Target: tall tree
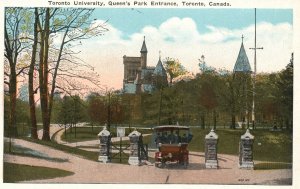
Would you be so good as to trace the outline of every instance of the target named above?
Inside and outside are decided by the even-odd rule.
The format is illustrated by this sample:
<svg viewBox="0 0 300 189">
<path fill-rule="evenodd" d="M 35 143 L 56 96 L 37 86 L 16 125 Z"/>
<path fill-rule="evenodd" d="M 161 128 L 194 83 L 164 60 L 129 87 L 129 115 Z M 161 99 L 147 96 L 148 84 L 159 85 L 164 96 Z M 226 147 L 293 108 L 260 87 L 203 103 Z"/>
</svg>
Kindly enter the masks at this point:
<svg viewBox="0 0 300 189">
<path fill-rule="evenodd" d="M 291 129 L 293 125 L 293 65 L 294 57 L 292 52 L 290 61 L 284 70 L 279 74 L 280 78 L 280 79 L 277 83 L 277 85 L 279 89 L 281 95 L 279 99 L 283 108 L 282 109 L 283 115 L 285 118 L 285 124 L 287 129 Z"/>
<path fill-rule="evenodd" d="M 50 140 L 49 130 L 51 114 L 52 110 L 54 93 L 56 88 L 60 88 L 62 90 L 79 90 L 76 86 L 79 82 L 71 83 L 72 79 L 76 78 L 80 80 L 87 80 L 96 85 L 99 85 L 96 75 L 92 75 L 88 73 L 83 74 L 83 72 L 78 71 L 74 72 L 74 68 L 82 67 L 83 66 L 91 68 L 87 65 L 82 63 L 75 55 L 79 53 L 72 50 L 82 40 L 101 35 L 107 30 L 102 23 L 95 23 L 90 19 L 93 9 L 68 9 L 46 8 L 40 10 L 40 15 L 38 24 L 40 45 L 39 50 L 40 57 L 39 58 L 39 79 L 40 99 L 42 112 L 43 128 L 43 140 Z M 48 43 L 57 36 L 61 37 L 61 41 L 57 43 Z M 57 80 L 59 78 L 62 84 L 58 87 Z M 64 69 L 61 65 L 61 62 L 64 62 Z M 69 62 L 69 67 L 65 65 Z"/>
<path fill-rule="evenodd" d="M 23 8 L 5 8 L 4 38 L 5 50 L 4 54 L 5 58 L 5 76 L 8 77 L 8 81 L 4 79 L 4 83 L 9 87 L 10 106 L 9 117 L 9 124 L 11 129 L 11 135 L 17 136 L 16 115 L 16 109 L 17 87 L 17 81 L 18 83 L 17 77 L 28 67 L 25 65 L 19 64 L 19 59 L 22 54 L 23 50 L 29 47 L 28 41 L 22 41 L 22 34 L 26 33 L 27 27 L 26 27 L 28 16 L 26 12 Z"/>
<path fill-rule="evenodd" d="M 107 120 L 107 111 L 105 103 L 104 97 L 99 94 L 95 93 L 91 94 L 90 94 L 88 98 L 88 114 L 92 123 L 95 122 L 102 124 L 106 122 Z"/>
<path fill-rule="evenodd" d="M 33 38 L 32 53 L 30 65 L 28 75 L 28 83 L 29 103 L 30 114 L 31 126 L 31 137 L 35 139 L 39 138 L 38 137 L 37 132 L 37 127 L 35 103 L 35 99 L 34 95 L 36 92 L 36 90 L 34 88 L 34 73 L 36 61 L 36 57 L 38 40 L 38 27 L 39 17 L 38 8 L 35 8 L 34 13 L 34 27 Z"/>
<path fill-rule="evenodd" d="M 170 79 L 170 84 L 172 84 L 174 78 L 178 77 L 178 76 L 186 74 L 187 72 L 183 65 L 179 62 L 179 60 L 171 58 L 168 57 L 164 62 L 164 66 L 166 70 L 166 71 L 169 75 Z"/>
</svg>

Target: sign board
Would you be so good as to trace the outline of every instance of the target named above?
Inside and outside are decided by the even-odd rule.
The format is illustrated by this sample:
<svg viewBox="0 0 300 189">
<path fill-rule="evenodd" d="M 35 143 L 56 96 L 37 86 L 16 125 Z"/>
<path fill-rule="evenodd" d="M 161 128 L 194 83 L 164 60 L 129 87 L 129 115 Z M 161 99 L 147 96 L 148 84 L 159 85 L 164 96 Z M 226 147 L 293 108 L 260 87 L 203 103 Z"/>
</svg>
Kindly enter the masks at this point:
<svg viewBox="0 0 300 189">
<path fill-rule="evenodd" d="M 125 135 L 125 128 L 123 127 L 117 127 L 117 137 L 124 137 Z"/>
</svg>

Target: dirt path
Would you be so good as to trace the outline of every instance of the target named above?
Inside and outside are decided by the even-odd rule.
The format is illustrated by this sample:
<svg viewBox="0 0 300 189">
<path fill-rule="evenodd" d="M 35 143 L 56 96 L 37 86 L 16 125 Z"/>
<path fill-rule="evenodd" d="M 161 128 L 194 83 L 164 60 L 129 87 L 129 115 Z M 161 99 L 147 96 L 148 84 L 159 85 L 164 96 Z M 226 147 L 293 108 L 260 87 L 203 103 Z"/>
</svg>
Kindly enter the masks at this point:
<svg viewBox="0 0 300 189">
<path fill-rule="evenodd" d="M 118 164 L 104 164 L 88 160 L 60 151 L 41 145 L 18 139 L 14 139 L 14 144 L 30 148 L 45 154 L 51 157 L 68 159 L 68 162 L 57 162 L 28 157 L 15 156 L 4 154 L 4 161 L 9 162 L 29 165 L 50 167 L 62 169 L 74 172 L 75 174 L 70 176 L 44 180 L 28 181 L 31 183 L 179 183 L 210 184 L 276 184 L 280 183 L 287 184 L 286 182 L 291 182 L 292 174 L 292 170 L 266 170 L 268 171 L 240 170 L 237 165 L 239 159 L 235 156 L 218 154 L 220 170 L 209 170 L 204 168 L 204 154 L 200 153 L 192 152 L 190 156 L 190 164 L 188 169 L 182 169 L 176 166 L 171 165 L 165 169 L 160 169 L 153 166 L 134 166 Z"/>
</svg>

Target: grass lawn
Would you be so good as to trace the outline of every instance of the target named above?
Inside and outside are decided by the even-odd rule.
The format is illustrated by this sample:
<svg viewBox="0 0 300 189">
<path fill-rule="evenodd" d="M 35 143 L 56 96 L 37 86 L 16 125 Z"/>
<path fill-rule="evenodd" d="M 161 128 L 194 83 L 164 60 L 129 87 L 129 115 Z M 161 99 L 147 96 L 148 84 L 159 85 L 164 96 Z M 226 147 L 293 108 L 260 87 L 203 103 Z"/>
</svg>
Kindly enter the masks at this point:
<svg viewBox="0 0 300 189">
<path fill-rule="evenodd" d="M 23 165 L 19 164 L 9 163 L 4 162 L 3 171 L 3 182 L 6 183 L 12 183 L 22 181 L 26 181 L 42 179 L 47 179 L 59 177 L 63 177 L 68 176 L 73 174 L 75 173 L 59 169 L 42 167 L 36 166 Z"/>
<path fill-rule="evenodd" d="M 102 129 L 102 127 L 93 127 L 95 128 L 89 127 L 76 127 L 76 137 L 75 134 L 75 127 L 67 129 L 67 132 L 62 135 L 62 140 L 68 142 L 72 143 L 73 142 L 77 142 L 93 140 L 97 140 L 98 138 L 98 134 Z"/>
<path fill-rule="evenodd" d="M 251 130 L 250 132 L 255 136 L 254 147 L 254 160 L 266 161 L 279 162 L 292 162 L 292 133 L 288 131 L 276 132 L 271 132 L 273 131 L 258 129 L 260 130 Z M 237 130 L 227 129 L 219 129 L 215 132 L 219 135 L 218 148 L 218 153 L 227 154 L 238 155 L 239 151 L 239 144 L 240 138 L 245 132 L 245 130 L 235 129 Z M 77 134 L 76 139 L 74 133 L 74 127 L 73 129 L 73 133 L 67 135 L 67 141 L 71 142 L 88 140 L 97 139 L 97 135 L 102 128 L 94 128 L 94 132 L 90 127 L 78 127 L 77 130 Z M 192 132 L 194 136 L 192 141 L 189 146 L 189 151 L 199 151 L 204 152 L 204 142 L 205 135 L 209 133 L 210 129 L 203 130 L 199 128 L 191 128 L 191 132 Z M 151 136 L 144 136 L 143 139 L 145 144 L 151 144 Z M 152 133 L 152 130 L 141 130 L 137 130 L 143 134 Z M 130 133 L 129 129 L 126 129 L 126 137 Z M 112 134 L 114 135 L 116 129 L 112 128 Z"/>
<path fill-rule="evenodd" d="M 277 169 L 292 169 L 292 164 L 288 163 L 258 163 L 254 165 L 254 169 L 257 170 L 262 170 Z"/>
<path fill-rule="evenodd" d="M 254 145 L 254 160 L 263 161 L 292 163 L 292 132 L 287 131 L 277 132 L 271 132 L 273 131 L 258 129 L 260 130 L 251 130 L 250 132 L 255 136 Z M 236 130 L 228 129 L 219 129 L 215 132 L 219 135 L 218 148 L 218 153 L 225 154 L 238 155 L 239 151 L 239 144 L 240 138 L 246 131 L 237 129 Z M 53 142 L 37 141 L 32 141 L 49 146 L 70 153 L 82 156 L 87 159 L 97 161 L 98 156 L 98 152 L 91 152 L 58 144 Z M 75 139 L 74 134 L 74 127 L 73 129 L 73 133 L 70 134 L 68 130 L 67 141 L 80 141 L 97 139 L 97 135 L 102 128 L 96 128 L 92 131 L 91 127 L 77 127 L 77 135 Z M 210 130 L 208 129 L 203 130 L 199 128 L 193 128 L 192 126 L 191 131 L 194 136 L 191 143 L 189 145 L 189 150 L 192 151 L 204 152 L 204 142 L 205 135 L 209 133 Z M 143 136 L 144 144 L 150 144 L 152 140 L 152 136 Z M 137 130 L 144 134 L 148 133 L 152 133 L 152 130 Z M 264 169 L 265 165 L 259 165 L 257 169 Z M 126 128 L 126 137 L 129 133 L 129 130 Z M 284 164 L 280 166 L 286 167 L 288 165 Z M 128 141 L 126 142 L 123 143 L 129 143 Z M 271 166 L 271 168 L 275 166 Z"/>
<path fill-rule="evenodd" d="M 267 130 L 251 130 L 250 133 L 255 136 L 254 145 L 254 151 L 253 155 L 255 160 L 265 161 L 280 162 L 292 162 L 292 133 L 287 131 L 278 132 L 274 132 Z M 241 135 L 245 133 L 245 130 L 218 129 L 216 132 L 219 136 L 218 147 L 218 153 L 238 155 L 239 151 L 239 143 Z M 204 152 L 204 142 L 205 135 L 209 133 L 210 130 L 202 130 L 199 128 L 192 128 L 191 130 L 194 136 L 192 141 L 189 146 L 189 150 L 194 151 L 199 151 Z"/>
<path fill-rule="evenodd" d="M 94 127 L 92 130 L 92 127 L 77 127 L 76 130 L 76 138 L 75 135 L 75 127 L 73 127 L 71 131 L 71 128 L 67 129 L 67 133 L 63 135 L 62 136 L 62 140 L 68 142 L 77 142 L 93 140 L 97 140 L 98 138 L 98 134 L 102 129 L 102 127 Z M 139 129 L 137 128 L 138 131 L 144 134 L 151 133 L 152 133 L 152 130 Z M 125 135 L 128 136 L 128 134 L 134 130 L 134 129 L 125 128 Z M 111 133 L 113 137 L 116 137 L 116 128 L 111 128 Z"/>
<path fill-rule="evenodd" d="M 263 130 L 259 130 L 249 131 L 255 136 L 254 145 L 254 160 L 276 162 L 283 162 L 292 163 L 292 133 L 287 131 L 278 132 L 274 132 L 267 130 Z M 219 135 L 218 146 L 218 153 L 225 154 L 238 155 L 239 151 L 239 144 L 240 138 L 245 132 L 245 130 L 239 130 L 223 129 L 219 129 L 215 132 Z M 189 145 L 189 150 L 191 151 L 204 152 L 205 148 L 204 143 L 205 145 L 205 135 L 209 133 L 210 129 L 203 130 L 199 128 L 190 128 L 193 135 L 193 139 Z M 144 136 L 143 139 L 144 144 L 148 144 L 153 147 L 154 145 L 150 145 L 152 140 L 152 136 Z M 129 144 L 129 141 L 124 141 L 123 144 Z M 119 142 L 114 143 L 118 144 Z"/>
</svg>

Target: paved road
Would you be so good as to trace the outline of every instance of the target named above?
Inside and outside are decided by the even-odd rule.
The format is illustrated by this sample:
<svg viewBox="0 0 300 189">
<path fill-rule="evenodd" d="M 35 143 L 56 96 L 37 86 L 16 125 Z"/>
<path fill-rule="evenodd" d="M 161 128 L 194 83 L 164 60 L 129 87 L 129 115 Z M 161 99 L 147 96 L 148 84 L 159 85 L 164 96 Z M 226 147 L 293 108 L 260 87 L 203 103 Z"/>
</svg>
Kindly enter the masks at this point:
<svg viewBox="0 0 300 189">
<path fill-rule="evenodd" d="M 190 163 L 188 169 L 183 169 L 177 166 L 170 166 L 165 169 L 160 169 L 153 166 L 134 166 L 119 164 L 104 164 L 92 161 L 45 146 L 18 139 L 14 139 L 14 144 L 33 149 L 54 158 L 64 158 L 68 159 L 68 162 L 57 162 L 41 159 L 4 154 L 4 161 L 8 162 L 38 166 L 52 167 L 66 170 L 74 172 L 76 174 L 70 176 L 44 180 L 26 181 L 30 183 L 179 183 L 210 184 L 286 184 L 291 182 L 292 174 L 292 170 L 266 170 L 262 171 L 252 170 L 240 170 L 237 165 L 238 157 L 229 155 L 218 155 L 220 169 L 216 170 L 208 170 L 204 168 L 204 154 L 200 153 L 192 152 L 190 156 Z"/>
</svg>

